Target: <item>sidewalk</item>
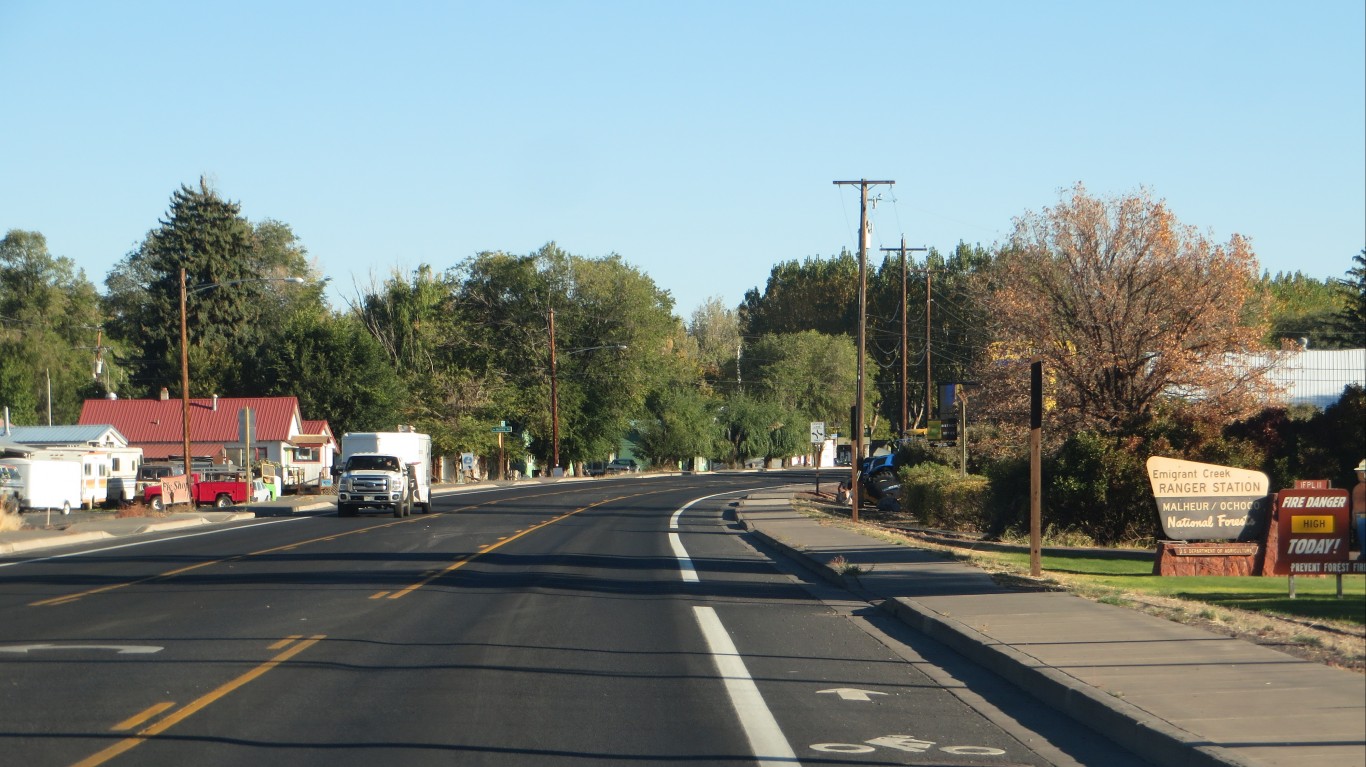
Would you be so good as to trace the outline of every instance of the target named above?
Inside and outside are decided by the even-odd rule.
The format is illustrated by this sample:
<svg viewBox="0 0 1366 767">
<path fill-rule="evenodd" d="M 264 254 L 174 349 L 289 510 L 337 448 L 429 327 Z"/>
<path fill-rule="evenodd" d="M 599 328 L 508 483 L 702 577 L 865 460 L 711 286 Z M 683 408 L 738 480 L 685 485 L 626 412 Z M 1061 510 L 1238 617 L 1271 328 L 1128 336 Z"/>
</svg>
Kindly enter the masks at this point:
<svg viewBox="0 0 1366 767">
<path fill-rule="evenodd" d="M 1218 765 L 1245 767 L 1366 767 L 1366 676 L 1309 662 L 1266 648 L 1119 607 L 1097 603 L 1062 592 L 1020 592 L 1000 587 L 983 571 L 933 552 L 894 544 L 844 528 L 825 525 L 792 509 L 790 489 L 753 494 L 738 503 L 737 516 L 745 528 L 832 582 L 840 584 L 1050 705 L 1144 758 L 1162 767 Z M 842 576 L 829 566 L 836 556 L 861 569 L 857 576 Z"/>
</svg>

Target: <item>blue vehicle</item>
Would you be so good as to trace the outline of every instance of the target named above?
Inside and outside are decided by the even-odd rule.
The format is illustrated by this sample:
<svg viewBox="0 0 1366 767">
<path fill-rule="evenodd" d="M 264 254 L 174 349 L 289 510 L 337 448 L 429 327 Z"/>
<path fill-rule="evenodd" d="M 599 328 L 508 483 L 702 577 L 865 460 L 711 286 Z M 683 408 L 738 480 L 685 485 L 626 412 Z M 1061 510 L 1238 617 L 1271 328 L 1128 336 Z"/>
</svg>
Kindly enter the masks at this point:
<svg viewBox="0 0 1366 767">
<path fill-rule="evenodd" d="M 894 503 L 898 498 L 901 485 L 897 470 L 905 463 L 898 458 L 897 452 L 872 456 L 863 460 L 860 465 L 860 482 L 866 495 L 878 501 L 880 506 L 883 499 L 889 499 Z"/>
</svg>

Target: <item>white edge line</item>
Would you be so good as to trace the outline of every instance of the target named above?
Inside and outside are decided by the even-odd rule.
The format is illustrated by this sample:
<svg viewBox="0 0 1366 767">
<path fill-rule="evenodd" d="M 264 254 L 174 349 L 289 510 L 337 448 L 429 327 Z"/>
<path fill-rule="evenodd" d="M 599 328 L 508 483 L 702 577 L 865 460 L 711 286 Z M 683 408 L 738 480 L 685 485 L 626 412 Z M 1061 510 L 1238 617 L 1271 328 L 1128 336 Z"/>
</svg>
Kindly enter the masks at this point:
<svg viewBox="0 0 1366 767">
<path fill-rule="evenodd" d="M 293 517 L 290 518 L 250 522 L 248 524 L 168 537 L 139 541 L 101 548 L 59 554 L 37 558 L 5 562 L 0 562 L 0 567 L 37 563 L 73 557 L 106 552 L 132 547 L 185 539 L 238 530 L 251 527 L 288 522 L 301 521 L 312 517 Z"/>
<path fill-rule="evenodd" d="M 699 583 L 699 578 L 694 565 L 682 543 L 678 534 L 671 531 L 668 535 L 671 548 L 678 562 L 681 577 L 684 582 Z"/>
<path fill-rule="evenodd" d="M 764 700 L 727 632 L 713 608 L 706 606 L 693 606 L 694 614 L 710 650 L 714 664 L 725 684 L 726 689 L 758 764 L 762 766 L 777 765 L 800 765 L 799 761 Z"/>
<path fill-rule="evenodd" d="M 702 501 L 726 495 L 744 492 L 750 492 L 755 489 L 761 488 L 749 488 L 739 490 L 727 491 L 700 497 L 692 500 L 687 503 L 674 512 L 670 519 L 670 529 L 677 529 L 682 513 L 695 504 Z"/>
<path fill-rule="evenodd" d="M 685 582 L 699 582 L 699 577 L 690 556 L 682 543 L 681 538 L 676 532 L 669 532 L 669 543 L 678 563 L 681 578 Z M 669 526 L 670 531 L 679 529 L 679 522 L 684 511 L 701 501 L 738 492 L 749 492 L 747 489 L 737 491 L 727 491 L 697 498 L 690 501 L 675 511 L 671 516 Z"/>
</svg>

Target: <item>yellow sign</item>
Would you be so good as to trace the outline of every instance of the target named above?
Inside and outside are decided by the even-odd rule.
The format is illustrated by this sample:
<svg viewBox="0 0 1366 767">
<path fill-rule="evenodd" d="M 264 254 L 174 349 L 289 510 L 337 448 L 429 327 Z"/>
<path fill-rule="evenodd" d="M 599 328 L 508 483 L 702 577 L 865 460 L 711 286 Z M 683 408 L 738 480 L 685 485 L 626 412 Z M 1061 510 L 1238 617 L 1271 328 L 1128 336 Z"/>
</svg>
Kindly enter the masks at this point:
<svg viewBox="0 0 1366 767">
<path fill-rule="evenodd" d="M 1335 520 L 1333 516 L 1322 516 L 1294 515 L 1291 520 L 1291 532 L 1295 534 L 1331 534 L 1335 533 L 1334 524 Z"/>
</svg>

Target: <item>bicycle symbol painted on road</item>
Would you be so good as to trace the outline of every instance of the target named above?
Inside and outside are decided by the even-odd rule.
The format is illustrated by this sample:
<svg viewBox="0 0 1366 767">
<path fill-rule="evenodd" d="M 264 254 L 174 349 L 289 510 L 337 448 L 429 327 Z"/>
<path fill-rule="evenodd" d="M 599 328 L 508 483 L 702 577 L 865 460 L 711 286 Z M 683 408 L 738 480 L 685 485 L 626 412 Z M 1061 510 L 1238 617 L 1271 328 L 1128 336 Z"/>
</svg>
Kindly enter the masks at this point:
<svg viewBox="0 0 1366 767">
<path fill-rule="evenodd" d="M 923 740 L 910 735 L 890 735 L 868 740 L 863 743 L 823 743 L 810 745 L 810 749 L 824 753 L 857 754 L 871 753 L 882 747 L 913 753 L 925 753 L 937 746 L 936 742 Z M 953 746 L 939 746 L 937 750 L 954 755 L 990 756 L 999 756 L 1007 754 L 1004 750 L 985 746 L 955 745 Z"/>
</svg>

